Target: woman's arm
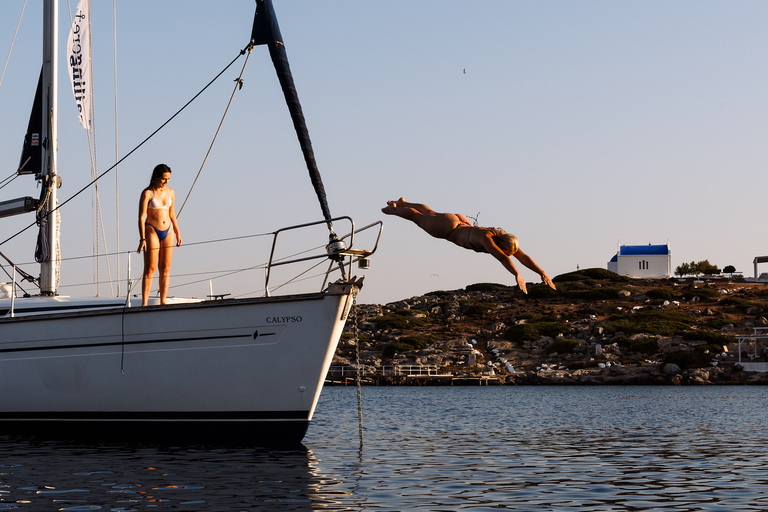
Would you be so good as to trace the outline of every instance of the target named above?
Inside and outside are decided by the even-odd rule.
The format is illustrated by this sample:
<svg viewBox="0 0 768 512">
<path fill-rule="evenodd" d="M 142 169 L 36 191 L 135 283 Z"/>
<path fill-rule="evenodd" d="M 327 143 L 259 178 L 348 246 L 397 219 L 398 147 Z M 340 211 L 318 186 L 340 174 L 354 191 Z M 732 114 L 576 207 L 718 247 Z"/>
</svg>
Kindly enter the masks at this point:
<svg viewBox="0 0 768 512">
<path fill-rule="evenodd" d="M 553 289 L 557 289 L 555 285 L 548 276 L 545 271 L 538 266 L 529 256 L 519 249 L 512 255 L 525 266 L 540 275 L 543 283 L 547 285 Z"/>
<path fill-rule="evenodd" d="M 482 244 L 486 251 L 499 261 L 509 272 L 515 275 L 517 283 L 523 293 L 527 293 L 527 289 L 525 281 L 517 270 L 514 264 L 508 255 L 501 250 L 492 239 L 492 235 L 490 231 L 486 230 L 482 237 Z M 483 228 L 475 228 L 479 230 Z"/>
<path fill-rule="evenodd" d="M 150 197 L 150 191 L 144 190 L 140 196 L 138 218 L 138 228 L 140 236 L 140 240 L 137 252 L 141 254 L 141 251 L 146 249 L 146 232 L 147 208 Z"/>
<path fill-rule="evenodd" d="M 176 245 L 177 247 L 181 245 L 182 241 L 175 211 L 175 191 L 171 188 L 171 204 L 169 208 L 169 214 L 170 218 L 173 228 L 176 239 Z"/>
</svg>

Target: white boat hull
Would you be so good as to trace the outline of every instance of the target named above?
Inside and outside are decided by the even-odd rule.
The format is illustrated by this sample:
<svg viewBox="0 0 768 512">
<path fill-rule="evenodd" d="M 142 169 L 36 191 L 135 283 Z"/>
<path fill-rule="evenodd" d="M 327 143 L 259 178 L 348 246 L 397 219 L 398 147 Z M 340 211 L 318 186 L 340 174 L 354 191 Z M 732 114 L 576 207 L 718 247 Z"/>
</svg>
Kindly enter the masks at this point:
<svg viewBox="0 0 768 512">
<path fill-rule="evenodd" d="M 336 293 L 309 294 L 286 297 L 213 301 L 173 305 L 34 315 L 0 319 L 0 430 L 75 434 L 92 433 L 178 435 L 211 438 L 211 434 L 262 442 L 301 441 L 312 416 L 352 301 L 353 285 L 336 285 Z"/>
</svg>

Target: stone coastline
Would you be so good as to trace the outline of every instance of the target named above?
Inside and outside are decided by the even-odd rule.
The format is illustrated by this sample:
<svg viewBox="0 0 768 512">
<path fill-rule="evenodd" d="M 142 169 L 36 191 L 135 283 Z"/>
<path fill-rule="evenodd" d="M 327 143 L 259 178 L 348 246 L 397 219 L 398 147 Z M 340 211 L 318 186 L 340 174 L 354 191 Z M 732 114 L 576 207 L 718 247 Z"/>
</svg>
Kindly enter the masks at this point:
<svg viewBox="0 0 768 512">
<path fill-rule="evenodd" d="M 516 385 L 657 385 L 768 384 L 768 372 L 745 371 L 741 362 L 765 361 L 767 344 L 742 345 L 740 355 L 736 336 L 756 334 L 755 328 L 768 327 L 768 289 L 765 284 L 723 279 L 703 281 L 669 279 L 655 280 L 629 279 L 601 269 L 588 269 L 556 277 L 557 292 L 538 284 L 530 286 L 529 296 L 504 285 L 481 283 L 456 291 L 437 291 L 385 305 L 357 305 L 345 328 L 327 380 L 347 384 L 358 356 L 367 384 L 454 385 L 474 383 Z M 338 380 L 339 368 L 348 376 Z"/>
</svg>

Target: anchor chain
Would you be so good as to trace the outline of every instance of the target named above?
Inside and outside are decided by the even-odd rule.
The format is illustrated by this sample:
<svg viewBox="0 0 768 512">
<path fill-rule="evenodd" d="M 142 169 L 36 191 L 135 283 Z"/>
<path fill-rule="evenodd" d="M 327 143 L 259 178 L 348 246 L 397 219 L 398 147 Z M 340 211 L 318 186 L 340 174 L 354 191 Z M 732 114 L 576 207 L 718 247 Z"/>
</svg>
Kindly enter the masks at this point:
<svg viewBox="0 0 768 512">
<path fill-rule="evenodd" d="M 354 318 L 353 328 L 355 347 L 355 356 L 356 372 L 355 377 L 357 392 L 357 400 L 359 427 L 360 449 L 363 445 L 363 424 L 362 411 L 361 388 L 361 371 L 358 334 L 358 317 L 356 307 L 356 294 L 353 298 L 352 311 Z"/>
</svg>

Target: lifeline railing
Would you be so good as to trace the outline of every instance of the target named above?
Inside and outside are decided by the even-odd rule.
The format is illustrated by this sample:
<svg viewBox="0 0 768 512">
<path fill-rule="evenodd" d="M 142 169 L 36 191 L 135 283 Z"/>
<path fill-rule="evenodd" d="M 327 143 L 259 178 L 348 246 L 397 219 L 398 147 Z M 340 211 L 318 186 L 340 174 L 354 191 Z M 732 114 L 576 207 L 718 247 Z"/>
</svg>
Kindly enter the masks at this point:
<svg viewBox="0 0 768 512">
<path fill-rule="evenodd" d="M 344 259 L 349 257 L 347 264 L 350 274 L 352 263 L 364 261 L 377 250 L 383 228 L 383 221 L 377 221 L 359 229 L 355 228 L 354 222 L 350 216 L 341 216 L 331 219 L 312 222 L 282 228 L 274 232 L 270 257 L 265 269 L 266 276 L 265 281 L 265 296 L 270 297 L 269 284 L 270 274 L 273 267 L 322 258 L 330 258 L 331 262 L 322 284 L 321 290 L 325 288 L 329 276 L 335 264 L 337 263 L 345 278 L 344 265 Z M 350 224 L 350 232 L 339 239 L 339 243 L 349 238 L 349 245 L 334 243 L 332 248 L 330 243 L 326 248 L 326 253 L 274 262 L 274 256 L 278 235 L 284 232 L 332 222 L 342 221 L 347 220 Z M 374 247 L 370 250 L 358 249 L 354 248 L 354 239 L 356 234 L 372 228 L 378 225 L 379 229 Z"/>
</svg>

